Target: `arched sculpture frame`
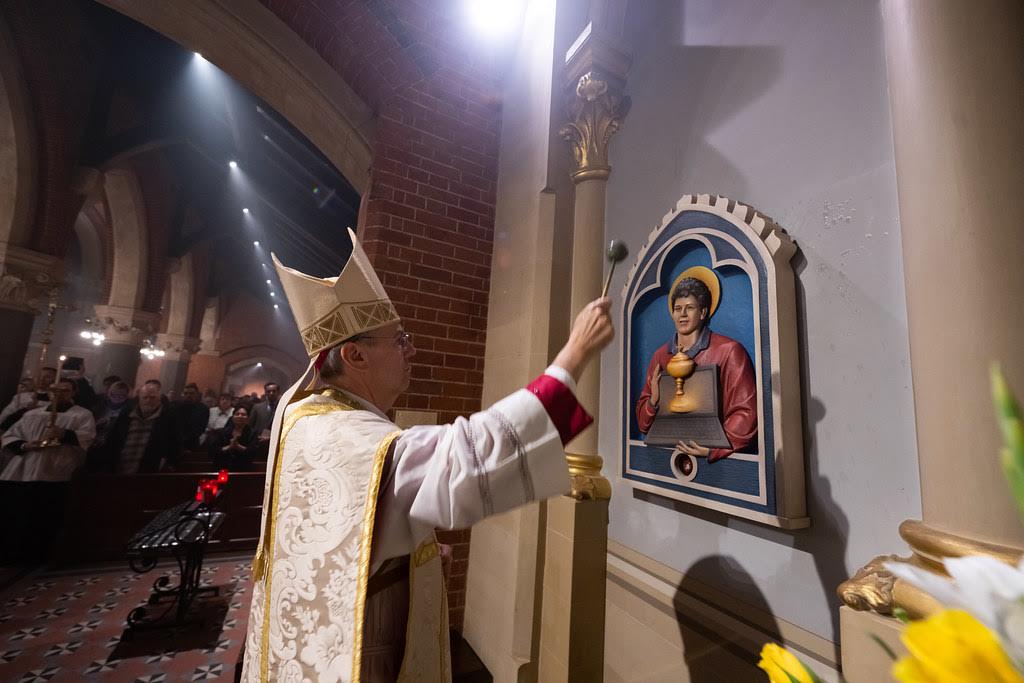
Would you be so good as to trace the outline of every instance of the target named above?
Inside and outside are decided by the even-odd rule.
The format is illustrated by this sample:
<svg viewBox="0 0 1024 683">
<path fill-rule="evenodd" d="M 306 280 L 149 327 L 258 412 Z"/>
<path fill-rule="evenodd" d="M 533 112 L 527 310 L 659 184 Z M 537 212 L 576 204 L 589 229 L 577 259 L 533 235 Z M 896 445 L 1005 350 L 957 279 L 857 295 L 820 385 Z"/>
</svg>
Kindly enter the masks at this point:
<svg viewBox="0 0 1024 683">
<path fill-rule="evenodd" d="M 623 480 L 634 488 L 774 526 L 791 529 L 810 525 L 806 514 L 795 283 L 791 262 L 797 246 L 772 220 L 750 207 L 721 196 L 685 195 L 649 235 L 627 277 L 623 291 L 623 318 L 621 340 L 621 449 L 620 470 Z M 643 387 L 651 343 L 647 338 L 641 351 L 639 339 L 651 325 L 638 319 L 653 304 L 655 295 L 666 300 L 672 281 L 662 281 L 693 250 L 720 276 L 727 271 L 749 288 L 749 309 L 739 314 L 747 316 L 745 343 L 753 366 L 757 400 L 757 439 L 716 463 L 696 460 L 688 477 L 675 470 L 670 448 L 649 446 L 637 432 L 634 415 L 639 385 Z M 695 478 L 698 467 L 718 475 Z M 711 331 L 721 333 L 713 318 Z"/>
</svg>

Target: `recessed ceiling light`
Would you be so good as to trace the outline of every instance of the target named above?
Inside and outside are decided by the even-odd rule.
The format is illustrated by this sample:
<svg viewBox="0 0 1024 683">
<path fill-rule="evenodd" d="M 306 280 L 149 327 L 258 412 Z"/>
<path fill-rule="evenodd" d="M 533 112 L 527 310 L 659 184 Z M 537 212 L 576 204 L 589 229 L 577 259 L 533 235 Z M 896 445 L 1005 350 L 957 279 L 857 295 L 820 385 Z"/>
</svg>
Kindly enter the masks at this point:
<svg viewBox="0 0 1024 683">
<path fill-rule="evenodd" d="M 229 162 L 229 167 L 233 169 L 237 168 L 238 165 L 236 161 L 232 160 L 230 161 Z"/>
<path fill-rule="evenodd" d="M 259 247 L 260 246 L 260 242 L 257 240 L 253 242 L 253 244 L 255 247 Z"/>
</svg>

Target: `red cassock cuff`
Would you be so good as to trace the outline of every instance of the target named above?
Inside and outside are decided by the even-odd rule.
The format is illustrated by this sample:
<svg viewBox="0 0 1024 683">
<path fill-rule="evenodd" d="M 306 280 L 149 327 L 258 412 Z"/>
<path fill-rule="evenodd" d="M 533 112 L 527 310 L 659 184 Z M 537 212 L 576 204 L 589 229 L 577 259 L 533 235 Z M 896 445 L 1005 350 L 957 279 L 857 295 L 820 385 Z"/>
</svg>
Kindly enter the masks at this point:
<svg viewBox="0 0 1024 683">
<path fill-rule="evenodd" d="M 582 407 L 571 390 L 556 378 L 543 373 L 525 388 L 539 399 L 557 430 L 564 446 L 593 422 L 593 418 Z"/>
</svg>

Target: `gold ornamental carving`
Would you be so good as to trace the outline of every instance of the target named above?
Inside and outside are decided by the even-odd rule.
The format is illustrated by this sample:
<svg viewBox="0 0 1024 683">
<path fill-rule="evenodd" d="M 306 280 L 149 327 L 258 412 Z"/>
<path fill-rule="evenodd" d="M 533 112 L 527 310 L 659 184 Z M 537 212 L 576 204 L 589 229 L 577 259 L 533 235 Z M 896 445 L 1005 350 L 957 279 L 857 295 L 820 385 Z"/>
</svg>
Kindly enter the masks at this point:
<svg viewBox="0 0 1024 683">
<path fill-rule="evenodd" d="M 575 160 L 575 168 L 571 175 L 575 183 L 590 179 L 608 179 L 611 170 L 608 161 L 608 146 L 611 138 L 621 126 L 631 106 L 630 98 L 612 90 L 607 80 L 594 71 L 590 71 L 580 76 L 575 89 L 575 95 L 571 97 L 568 105 L 569 121 L 559 131 L 562 137 L 571 143 Z"/>
<path fill-rule="evenodd" d="M 927 593 L 897 578 L 885 568 L 884 563 L 891 562 L 909 564 L 944 576 L 943 559 L 973 555 L 985 555 L 1013 565 L 1021 560 L 1021 549 L 968 538 L 941 531 L 916 520 L 907 520 L 900 525 L 899 534 L 911 548 L 911 558 L 901 558 L 895 555 L 883 555 L 875 558 L 838 587 L 837 592 L 844 604 L 856 610 L 869 611 L 890 616 L 897 607 L 904 610 L 913 618 L 925 617 L 941 609 L 940 603 Z"/>
<path fill-rule="evenodd" d="M 611 498 L 611 486 L 609 481 L 602 476 L 603 459 L 599 456 L 566 454 L 571 486 L 569 496 L 577 500 L 607 500 Z"/>
</svg>

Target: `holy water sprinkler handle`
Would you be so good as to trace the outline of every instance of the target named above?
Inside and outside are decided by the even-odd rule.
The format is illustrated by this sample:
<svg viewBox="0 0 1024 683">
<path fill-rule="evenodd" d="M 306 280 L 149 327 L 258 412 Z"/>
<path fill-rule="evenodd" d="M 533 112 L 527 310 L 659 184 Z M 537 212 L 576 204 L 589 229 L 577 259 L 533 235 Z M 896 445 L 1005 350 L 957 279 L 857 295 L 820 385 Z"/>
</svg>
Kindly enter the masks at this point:
<svg viewBox="0 0 1024 683">
<path fill-rule="evenodd" d="M 629 252 L 628 248 L 622 240 L 615 239 L 610 241 L 608 248 L 606 252 L 606 256 L 611 265 L 601 295 L 602 298 L 606 297 L 614 270 L 617 263 L 623 260 L 628 256 Z"/>
</svg>

